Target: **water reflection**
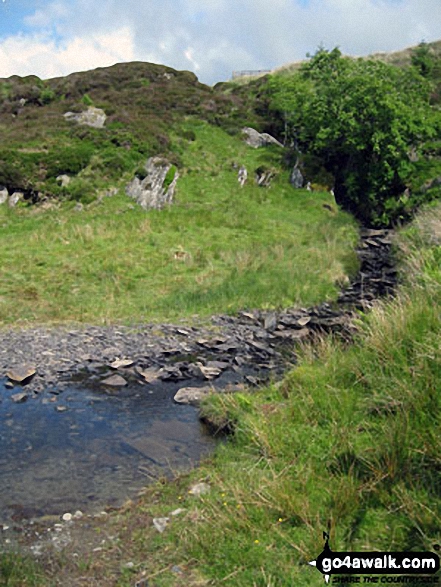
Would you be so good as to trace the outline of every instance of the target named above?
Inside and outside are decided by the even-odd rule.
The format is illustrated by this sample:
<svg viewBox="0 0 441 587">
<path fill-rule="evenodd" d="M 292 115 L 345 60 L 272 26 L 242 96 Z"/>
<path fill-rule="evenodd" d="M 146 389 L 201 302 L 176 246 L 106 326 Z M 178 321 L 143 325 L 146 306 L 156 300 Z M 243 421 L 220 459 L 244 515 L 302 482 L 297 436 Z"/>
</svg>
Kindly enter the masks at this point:
<svg viewBox="0 0 441 587">
<path fill-rule="evenodd" d="M 31 397 L 24 403 L 15 403 L 10 399 L 17 389 L 11 391 L 0 384 L 0 521 L 6 521 L 12 517 L 58 514 L 79 509 L 84 512 L 94 511 L 107 505 L 118 505 L 138 492 L 141 487 L 160 476 L 192 466 L 214 446 L 214 441 L 199 422 L 195 408 L 176 405 L 172 399 L 178 384 L 162 384 L 155 386 L 133 386 L 110 393 L 99 389 L 69 388 L 58 396 L 54 390 Z"/>
</svg>

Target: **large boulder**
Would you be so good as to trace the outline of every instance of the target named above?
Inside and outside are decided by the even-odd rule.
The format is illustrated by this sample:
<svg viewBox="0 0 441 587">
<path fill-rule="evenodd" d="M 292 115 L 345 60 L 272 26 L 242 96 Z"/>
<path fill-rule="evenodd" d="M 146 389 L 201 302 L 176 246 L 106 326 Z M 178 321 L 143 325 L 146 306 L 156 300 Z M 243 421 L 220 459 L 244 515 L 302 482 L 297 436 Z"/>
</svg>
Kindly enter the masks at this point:
<svg viewBox="0 0 441 587">
<path fill-rule="evenodd" d="M 136 201 L 139 205 L 145 209 L 161 209 L 166 205 L 172 203 L 175 189 L 179 174 L 176 168 L 166 160 L 160 157 L 153 157 L 148 159 L 144 167 L 145 175 L 143 179 L 136 177 L 126 186 L 126 193 Z"/>
<path fill-rule="evenodd" d="M 89 126 L 95 128 L 102 128 L 106 120 L 107 116 L 103 110 L 101 109 L 90 106 L 87 110 L 79 113 L 68 112 L 64 114 L 64 118 L 68 121 L 76 122 L 77 124 Z"/>
<path fill-rule="evenodd" d="M 250 146 L 254 148 L 264 147 L 273 144 L 283 147 L 283 145 L 276 139 L 267 133 L 260 133 L 254 129 L 249 127 L 247 127 L 242 129 L 242 134 L 243 132 L 245 142 Z"/>
</svg>

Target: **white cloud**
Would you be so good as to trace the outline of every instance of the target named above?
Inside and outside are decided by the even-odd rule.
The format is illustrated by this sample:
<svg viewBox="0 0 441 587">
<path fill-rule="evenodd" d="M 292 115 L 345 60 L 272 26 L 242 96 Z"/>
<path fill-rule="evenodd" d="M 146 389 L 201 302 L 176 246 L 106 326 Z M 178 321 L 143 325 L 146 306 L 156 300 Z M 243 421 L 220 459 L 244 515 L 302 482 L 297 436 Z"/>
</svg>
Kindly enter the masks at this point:
<svg viewBox="0 0 441 587">
<path fill-rule="evenodd" d="M 313 52 L 322 42 L 328 49 L 338 45 L 345 53 L 358 55 L 403 48 L 421 41 L 441 38 L 441 0 L 311 0 L 307 3 L 294 0 L 207 0 L 126 0 L 56 0 L 27 19 L 27 25 L 34 28 L 35 35 L 12 37 L 0 40 L 0 76 L 33 72 L 45 77 L 136 59 L 161 63 L 180 69 L 193 69 L 203 81 L 210 83 L 228 78 L 232 70 L 270 68 L 303 58 L 307 52 Z M 47 31 L 55 31 L 57 38 Z"/>
<path fill-rule="evenodd" d="M 136 60 L 136 54 L 132 34 L 130 28 L 126 27 L 115 31 L 99 34 L 93 37 L 86 37 L 76 36 L 63 43 L 58 43 L 52 38 L 41 35 L 28 36 L 20 35 L 8 38 L 0 43 L 0 77 L 6 77 L 16 74 L 21 76 L 32 74 L 45 78 L 55 77 L 78 71 L 90 69 L 100 66 L 107 66 L 123 61 Z"/>
</svg>

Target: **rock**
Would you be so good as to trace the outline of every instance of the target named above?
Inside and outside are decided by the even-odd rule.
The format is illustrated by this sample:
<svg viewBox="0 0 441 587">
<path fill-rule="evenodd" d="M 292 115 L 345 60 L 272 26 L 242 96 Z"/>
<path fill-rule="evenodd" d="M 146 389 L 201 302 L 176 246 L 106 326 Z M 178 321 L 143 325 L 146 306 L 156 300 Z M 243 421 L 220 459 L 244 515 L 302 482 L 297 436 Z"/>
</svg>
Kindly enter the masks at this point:
<svg viewBox="0 0 441 587">
<path fill-rule="evenodd" d="M 195 376 L 204 379 L 209 380 L 213 379 L 217 377 L 221 374 L 222 370 L 218 367 L 214 367 L 204 366 L 201 362 L 197 362 L 191 366 L 191 370 Z"/>
<path fill-rule="evenodd" d="M 174 401 L 177 403 L 187 405 L 199 405 L 202 399 L 208 395 L 208 394 L 213 392 L 213 388 L 206 386 L 204 387 L 185 387 L 178 390 L 174 397 Z"/>
<path fill-rule="evenodd" d="M 241 186 L 242 187 L 243 187 L 247 180 L 248 172 L 247 174 L 247 169 L 243 165 L 239 168 L 238 175 L 238 181 Z"/>
<path fill-rule="evenodd" d="M 129 359 L 118 359 L 113 362 L 110 365 L 111 368 L 116 369 L 132 366 L 134 362 L 133 360 Z"/>
<path fill-rule="evenodd" d="M 11 398 L 14 403 L 24 403 L 28 398 L 28 394 L 24 392 L 20 392 L 12 395 Z"/>
<path fill-rule="evenodd" d="M 68 112 L 64 114 L 64 118 L 68 121 L 75 122 L 80 125 L 84 125 L 89 126 L 95 128 L 102 128 L 106 120 L 107 116 L 103 110 L 101 109 L 90 106 L 86 111 L 79 113 Z"/>
<path fill-rule="evenodd" d="M 264 167 L 260 167 L 255 170 L 255 178 L 256 184 L 260 187 L 270 187 L 271 181 L 275 175 L 274 171 L 270 169 Z"/>
<path fill-rule="evenodd" d="M 297 160 L 295 165 L 292 171 L 289 179 L 290 183 L 294 188 L 299 189 L 303 187 L 304 183 L 304 178 L 299 167 L 299 160 Z"/>
<path fill-rule="evenodd" d="M 195 496 L 200 496 L 209 493 L 211 489 L 210 485 L 204 482 L 201 482 L 191 487 L 188 493 Z"/>
<path fill-rule="evenodd" d="M 14 192 L 9 198 L 8 203 L 9 207 L 15 207 L 18 203 L 18 202 L 23 200 L 23 193 L 21 192 Z"/>
<path fill-rule="evenodd" d="M 74 210 L 80 212 L 84 210 L 84 206 L 81 202 L 77 202 L 74 207 Z"/>
<path fill-rule="evenodd" d="M 56 181 L 60 183 L 61 185 L 61 187 L 67 187 L 71 181 L 71 179 L 68 175 L 65 174 L 57 176 Z"/>
<path fill-rule="evenodd" d="M 152 383 L 160 379 L 161 374 L 161 370 L 156 369 L 154 368 L 143 370 L 139 368 L 134 369 L 137 371 L 139 375 L 143 378 L 146 383 Z"/>
<path fill-rule="evenodd" d="M 4 204 L 7 203 L 9 195 L 8 192 L 9 191 L 5 188 L 4 188 L 0 190 L 0 204 Z"/>
<path fill-rule="evenodd" d="M 25 384 L 36 374 L 36 370 L 34 366 L 28 365 L 24 365 L 19 367 L 12 369 L 6 373 L 7 377 L 13 382 L 18 383 Z"/>
<path fill-rule="evenodd" d="M 126 385 L 127 385 L 127 381 L 121 376 L 117 374 L 116 374 L 107 378 L 101 382 L 102 384 L 113 387 L 122 387 Z"/>
<path fill-rule="evenodd" d="M 172 203 L 175 189 L 179 174 L 175 167 L 166 160 L 160 157 L 153 157 L 148 159 L 145 168 L 146 176 L 142 180 L 136 177 L 126 187 L 126 193 L 138 203 L 143 209 L 160 209 Z"/>
<path fill-rule="evenodd" d="M 298 325 L 303 328 L 305 326 L 311 321 L 311 317 L 309 316 L 305 316 L 298 319 L 297 322 Z"/>
<path fill-rule="evenodd" d="M 165 530 L 169 522 L 169 518 L 168 517 L 165 517 L 161 518 L 154 518 L 153 520 L 153 524 L 155 528 L 156 528 L 158 532 L 163 533 Z"/>
<path fill-rule="evenodd" d="M 249 127 L 247 127 L 242 129 L 242 132 L 245 137 L 245 142 L 250 146 L 254 148 L 262 147 L 273 144 L 283 147 L 283 145 L 276 139 L 267 133 L 260 133 L 254 129 Z"/>
<path fill-rule="evenodd" d="M 264 329 L 270 331 L 274 331 L 276 327 L 277 323 L 277 318 L 275 314 L 271 314 L 267 316 L 266 316 L 264 320 Z"/>
</svg>

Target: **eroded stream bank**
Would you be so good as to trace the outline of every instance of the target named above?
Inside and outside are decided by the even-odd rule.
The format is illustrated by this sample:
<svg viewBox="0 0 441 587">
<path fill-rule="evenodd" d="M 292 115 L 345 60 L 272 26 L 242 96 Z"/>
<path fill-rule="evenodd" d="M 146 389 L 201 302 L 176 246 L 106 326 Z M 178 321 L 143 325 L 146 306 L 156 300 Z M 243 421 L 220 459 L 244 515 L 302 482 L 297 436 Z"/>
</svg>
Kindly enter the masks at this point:
<svg viewBox="0 0 441 587">
<path fill-rule="evenodd" d="M 220 392 L 243 385 L 257 385 L 271 378 L 276 379 L 295 362 L 295 343 L 319 331 L 351 334 L 351 319 L 354 309 L 367 309 L 376 297 L 392 292 L 396 281 L 396 272 L 391 255 L 391 234 L 387 231 L 363 230 L 359 250 L 361 265 L 359 274 L 340 295 L 337 303 L 306 309 L 243 312 L 236 316 L 214 316 L 208 326 L 144 325 L 137 327 L 92 327 L 61 329 L 36 328 L 22 331 L 0 331 L 1 402 L 0 407 L 0 445 L 1 508 L 4 522 L 21 523 L 24 518 L 48 514 L 59 515 L 72 510 L 92 511 L 108 505 L 117 505 L 137 492 L 142 485 L 164 473 L 194 465 L 214 444 L 201 426 L 194 408 L 176 404 L 172 399 L 180 388 L 211 386 Z M 22 386 L 11 382 L 24 367 L 33 373 Z"/>
</svg>

